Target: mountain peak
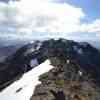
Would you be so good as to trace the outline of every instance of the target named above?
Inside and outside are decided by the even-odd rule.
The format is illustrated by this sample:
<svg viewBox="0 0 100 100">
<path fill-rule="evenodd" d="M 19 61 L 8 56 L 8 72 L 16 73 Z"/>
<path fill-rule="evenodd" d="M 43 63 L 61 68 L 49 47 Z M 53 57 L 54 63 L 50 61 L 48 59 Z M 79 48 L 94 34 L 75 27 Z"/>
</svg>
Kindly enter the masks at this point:
<svg viewBox="0 0 100 100">
<path fill-rule="evenodd" d="M 89 85 L 90 85 L 90 88 L 92 88 L 92 86 L 91 84 L 95 84 L 93 86 L 99 86 L 100 84 L 100 60 L 99 62 L 100 56 L 100 51 L 93 47 L 88 43 L 84 42 L 76 42 L 72 40 L 60 39 L 54 40 L 56 39 L 51 39 L 49 40 L 39 41 L 35 41 L 25 45 L 16 51 L 15 53 L 8 57 L 4 63 L 7 64 L 2 67 L 3 68 L 5 68 L 0 72 L 0 76 L 4 76 L 5 77 L 0 77 L 0 83 L 1 89 L 7 86 L 13 82 L 17 79 L 18 79 L 25 73 L 31 70 L 35 67 L 42 63 L 46 60 L 49 59 L 51 63 L 54 67 L 51 71 L 42 76 L 43 77 L 39 80 L 43 82 L 42 83 L 36 90 L 42 88 L 44 92 L 45 90 L 45 86 L 49 86 L 48 84 L 55 89 L 56 85 L 57 83 L 59 85 L 64 87 L 63 92 L 66 91 L 66 86 L 65 83 L 70 85 L 70 82 L 75 83 L 75 88 L 77 88 L 77 83 L 79 86 L 83 84 L 83 83 Z M 58 88 L 55 90 L 57 91 L 53 90 L 55 93 L 56 94 L 58 93 L 59 95 L 59 88 Z M 54 82 L 53 83 L 55 82 L 56 84 L 52 84 L 50 83 Z M 47 89 L 47 92 L 51 92 L 49 91 Z M 58 81 L 59 79 L 60 81 L 60 82 Z M 6 85 L 6 86 L 4 85 L 5 83 Z M 43 88 L 44 85 L 44 90 Z M 32 99 L 35 100 L 37 99 Z M 48 100 L 50 99 L 45 99 Z"/>
</svg>

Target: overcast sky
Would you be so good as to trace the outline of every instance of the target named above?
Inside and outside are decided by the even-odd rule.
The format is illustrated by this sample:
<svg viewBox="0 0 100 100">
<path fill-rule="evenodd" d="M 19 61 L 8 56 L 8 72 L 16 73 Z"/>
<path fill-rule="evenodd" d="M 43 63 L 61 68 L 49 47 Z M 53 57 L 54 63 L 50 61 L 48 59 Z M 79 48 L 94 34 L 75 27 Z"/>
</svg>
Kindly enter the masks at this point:
<svg viewBox="0 0 100 100">
<path fill-rule="evenodd" d="M 100 14 L 99 12 L 100 8 L 99 3 L 100 5 L 100 0 L 16 0 L 0 0 L 0 37 L 17 38 L 30 38 L 53 37 L 66 37 L 70 38 L 73 37 L 83 39 L 98 39 L 99 41 L 100 35 Z"/>
</svg>

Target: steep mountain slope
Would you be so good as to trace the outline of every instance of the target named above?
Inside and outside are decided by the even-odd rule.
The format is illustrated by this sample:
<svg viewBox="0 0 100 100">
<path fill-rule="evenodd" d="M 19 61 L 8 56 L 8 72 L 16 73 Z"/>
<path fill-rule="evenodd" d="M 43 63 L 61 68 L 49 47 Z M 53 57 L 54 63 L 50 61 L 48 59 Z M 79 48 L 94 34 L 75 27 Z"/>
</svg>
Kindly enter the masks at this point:
<svg viewBox="0 0 100 100">
<path fill-rule="evenodd" d="M 0 63 L 2 63 L 5 59 L 7 57 L 16 52 L 21 46 L 22 45 L 12 45 L 6 46 L 0 45 Z"/>
</svg>

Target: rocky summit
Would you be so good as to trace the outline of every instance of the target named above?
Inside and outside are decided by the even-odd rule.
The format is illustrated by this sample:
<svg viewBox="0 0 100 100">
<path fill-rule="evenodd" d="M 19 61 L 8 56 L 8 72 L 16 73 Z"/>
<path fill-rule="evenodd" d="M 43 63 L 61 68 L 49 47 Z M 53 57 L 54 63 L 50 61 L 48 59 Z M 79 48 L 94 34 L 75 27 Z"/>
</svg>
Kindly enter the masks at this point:
<svg viewBox="0 0 100 100">
<path fill-rule="evenodd" d="M 59 39 L 58 40 L 50 39 L 51 40 L 39 41 L 35 41 L 23 46 L 13 54 L 11 56 L 7 57 L 5 61 L 1 65 L 0 72 L 0 87 L 1 90 L 10 84 L 14 81 L 20 78 L 23 74 L 24 73 L 29 71 L 46 60 L 49 59 L 54 67 L 53 69 L 46 73 L 40 76 L 39 80 L 41 81 L 41 85 L 36 86 L 33 96 L 32 95 L 31 100 L 100 100 L 100 51 L 92 46 L 88 43 L 84 42 L 76 42 L 71 40 Z M 1 77 L 1 76 L 5 76 L 3 77 Z"/>
</svg>

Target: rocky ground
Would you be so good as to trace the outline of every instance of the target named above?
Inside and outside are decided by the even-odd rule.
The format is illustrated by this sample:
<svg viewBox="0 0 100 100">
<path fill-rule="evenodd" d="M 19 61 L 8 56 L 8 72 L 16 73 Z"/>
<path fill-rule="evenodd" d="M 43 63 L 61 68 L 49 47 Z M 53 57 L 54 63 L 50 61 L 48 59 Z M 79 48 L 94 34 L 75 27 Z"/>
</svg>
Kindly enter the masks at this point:
<svg viewBox="0 0 100 100">
<path fill-rule="evenodd" d="M 96 80 L 94 79 L 92 79 L 91 75 L 86 74 L 81 68 L 80 65 L 79 65 L 73 61 L 68 59 L 65 61 L 64 61 L 60 59 L 55 57 L 56 58 L 51 58 L 51 61 L 54 66 L 55 64 L 55 68 L 50 71 L 49 72 L 44 74 L 41 77 L 40 75 L 40 80 L 42 83 L 36 87 L 34 94 L 31 99 L 32 100 L 100 100 L 100 90 L 99 90 L 100 88 L 96 85 L 94 81 Z"/>
</svg>

